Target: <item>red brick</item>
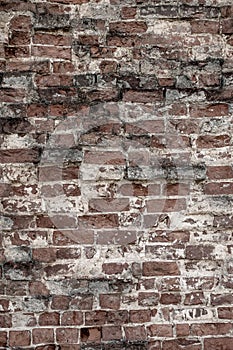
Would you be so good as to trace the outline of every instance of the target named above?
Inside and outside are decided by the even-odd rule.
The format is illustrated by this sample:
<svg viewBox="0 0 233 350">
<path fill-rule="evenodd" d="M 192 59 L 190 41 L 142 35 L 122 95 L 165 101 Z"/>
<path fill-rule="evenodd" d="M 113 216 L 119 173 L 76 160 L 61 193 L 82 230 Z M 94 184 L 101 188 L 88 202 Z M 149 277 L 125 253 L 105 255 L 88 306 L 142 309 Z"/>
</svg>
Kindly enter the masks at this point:
<svg viewBox="0 0 233 350">
<path fill-rule="evenodd" d="M 44 33 L 37 33 L 33 36 L 33 40 L 34 44 L 41 45 L 51 45 L 51 43 L 55 46 L 70 46 L 71 44 L 71 38 L 70 36 L 60 35 L 56 35 Z"/>
<path fill-rule="evenodd" d="M 52 300 L 51 308 L 53 309 L 62 310 L 66 310 L 68 309 L 71 298 L 69 296 L 61 295 L 57 295 L 53 297 Z"/>
<path fill-rule="evenodd" d="M 213 246 L 209 245 L 190 245 L 186 246 L 186 258 L 192 260 L 198 260 L 207 259 L 211 259 L 214 248 Z"/>
<path fill-rule="evenodd" d="M 159 298 L 159 294 L 155 292 L 140 292 L 138 295 L 138 303 L 140 306 L 147 307 L 154 306 L 158 304 Z"/>
<path fill-rule="evenodd" d="M 53 343 L 54 341 L 54 332 L 52 328 L 48 329 L 44 328 L 39 329 L 33 329 L 32 332 L 33 344 L 48 343 Z"/>
<path fill-rule="evenodd" d="M 135 231 L 123 230 L 119 230 L 115 229 L 117 230 L 106 230 L 97 233 L 97 244 L 105 245 L 114 244 L 119 244 L 123 245 L 128 244 L 132 244 L 136 242 L 137 240 L 137 235 Z"/>
<path fill-rule="evenodd" d="M 173 333 L 172 325 L 166 324 L 161 325 L 157 324 L 152 324 L 154 325 L 149 326 L 147 330 L 148 330 L 148 332 L 149 336 L 154 337 L 172 337 Z"/>
<path fill-rule="evenodd" d="M 79 330 L 76 328 L 57 328 L 56 331 L 56 338 L 58 343 L 61 344 L 67 344 L 65 343 L 72 344 L 77 344 L 78 342 Z"/>
<path fill-rule="evenodd" d="M 105 263 L 102 265 L 102 269 L 104 273 L 108 275 L 119 274 L 123 272 L 124 268 L 128 267 L 120 263 Z"/>
<path fill-rule="evenodd" d="M 9 39 L 9 45 L 17 45 L 15 46 L 22 45 L 29 45 L 31 40 L 28 32 L 24 32 L 16 30 L 13 30 Z"/>
<path fill-rule="evenodd" d="M 120 307 L 120 295 L 118 294 L 100 294 L 99 296 L 100 306 L 101 308 L 106 309 L 113 309 L 118 310 Z"/>
<path fill-rule="evenodd" d="M 138 309 L 140 310 L 130 310 L 129 313 L 129 321 L 132 323 L 139 323 L 143 324 L 147 322 L 150 322 L 151 318 L 151 311 L 149 310 L 142 310 Z"/>
<path fill-rule="evenodd" d="M 204 193 L 208 195 L 214 195 L 229 194 L 233 194 L 233 183 L 231 182 L 224 182 L 218 183 L 214 182 L 216 183 L 209 183 L 204 186 Z"/>
<path fill-rule="evenodd" d="M 207 175 L 210 180 L 226 179 L 230 179 L 233 178 L 233 170 L 232 166 L 208 166 L 207 169 Z"/>
<path fill-rule="evenodd" d="M 167 136 L 161 135 L 153 135 L 152 138 L 151 143 L 151 147 L 155 148 L 164 149 L 182 149 L 189 148 L 190 146 L 190 139 L 188 136 L 184 136 L 180 135 L 178 139 L 176 134 L 175 136 L 174 133 L 169 135 L 169 133 Z"/>
<path fill-rule="evenodd" d="M 0 298 L 0 308 L 2 312 L 10 311 L 9 308 L 9 300 Z"/>
<path fill-rule="evenodd" d="M 115 88 L 105 88 L 104 90 L 98 89 L 90 91 L 87 91 L 86 95 L 87 101 L 88 103 L 97 102 L 106 102 L 111 101 L 109 102 L 118 101 L 120 97 L 119 95 L 119 91 Z"/>
<path fill-rule="evenodd" d="M 181 303 L 181 297 L 180 293 L 162 293 L 160 299 L 160 303 L 163 304 L 169 305 L 170 304 L 177 304 Z"/>
<path fill-rule="evenodd" d="M 13 347 L 27 346 L 30 345 L 31 341 L 31 335 L 30 331 L 10 331 L 9 336 L 9 345 Z"/>
<path fill-rule="evenodd" d="M 233 304 L 233 297 L 232 293 L 224 293 L 220 294 L 211 294 L 210 299 L 211 297 L 211 305 L 216 306 L 227 304 Z"/>
<path fill-rule="evenodd" d="M 99 37 L 96 35 L 79 35 L 79 44 L 84 45 L 98 45 L 99 41 Z"/>
<path fill-rule="evenodd" d="M 101 328 L 94 327 L 92 328 L 81 328 L 81 333 L 80 335 L 82 344 L 83 343 L 99 343 L 101 340 Z"/>
<path fill-rule="evenodd" d="M 107 312 L 102 310 L 97 310 L 99 311 L 94 311 L 86 312 L 85 315 L 85 325 L 102 325 L 106 323 L 107 319 Z"/>
<path fill-rule="evenodd" d="M 128 311 L 126 310 L 120 310 L 116 311 L 108 311 L 107 316 L 107 323 L 115 325 L 122 325 L 126 323 L 128 323 L 128 316 L 129 318 Z"/>
<path fill-rule="evenodd" d="M 114 22 L 110 23 L 109 28 L 111 32 L 118 33 L 125 33 L 130 34 L 143 33 L 147 31 L 147 25 L 145 22 L 139 21 L 130 21 L 128 22 Z"/>
<path fill-rule="evenodd" d="M 192 292 L 185 295 L 184 305 L 194 305 L 205 304 L 205 298 L 203 292 Z"/>
<path fill-rule="evenodd" d="M 79 196 L 81 195 L 81 191 L 79 187 L 75 184 L 64 184 L 63 187 L 64 192 L 66 196 L 70 197 L 71 196 Z"/>
<path fill-rule="evenodd" d="M 132 184 L 122 184 L 118 190 L 122 195 L 127 196 L 135 196 L 137 197 L 142 196 L 144 197 L 148 195 L 148 186 L 143 184 L 132 183 Z M 155 191 L 159 194 L 160 192 L 160 186 L 158 185 Z"/>
<path fill-rule="evenodd" d="M 177 324 L 176 327 L 176 333 L 177 337 L 182 337 L 189 336 L 190 332 L 189 330 L 190 326 L 187 324 Z"/>
<path fill-rule="evenodd" d="M 124 19 L 131 19 L 135 18 L 137 10 L 137 8 L 135 7 L 129 7 L 125 6 L 121 8 L 121 17 Z"/>
<path fill-rule="evenodd" d="M 12 316 L 10 315 L 5 314 L 1 315 L 0 313 L 0 327 L 3 328 L 11 328 L 12 326 Z M 1 331 L 0 333 L 0 340 L 1 338 Z"/>
<path fill-rule="evenodd" d="M 41 215 L 38 215 L 36 219 L 36 223 L 37 227 L 42 228 L 53 228 L 68 229 L 72 229 L 77 227 L 76 218 L 75 220 L 74 216 L 62 215 L 56 215 L 49 217 Z"/>
<path fill-rule="evenodd" d="M 58 181 L 62 178 L 63 180 L 67 180 L 78 179 L 79 175 L 79 167 L 76 165 L 69 165 L 65 167 L 62 168 L 54 165 L 55 166 L 44 166 L 39 168 L 39 179 L 41 182 L 52 181 Z"/>
<path fill-rule="evenodd" d="M 168 184 L 164 185 L 163 190 L 164 195 L 169 196 L 186 196 L 190 194 L 190 186 L 189 184 L 181 183 L 175 183 L 173 184 Z"/>
<path fill-rule="evenodd" d="M 109 212 L 107 211 L 116 212 L 129 211 L 129 199 L 119 198 L 114 199 L 108 198 L 110 199 L 91 199 L 89 202 L 89 208 L 90 212 Z"/>
<path fill-rule="evenodd" d="M 39 150 L 27 149 L 11 149 L 9 150 L 2 150 L 0 151 L 0 155 L 1 163 L 37 163 L 39 160 Z"/>
<path fill-rule="evenodd" d="M 17 58 L 22 58 L 29 57 L 30 55 L 29 46 L 6 46 L 5 49 L 5 54 L 6 58 L 10 59 Z M 13 101 L 5 101 L 8 102 L 15 102 Z"/>
<path fill-rule="evenodd" d="M 39 320 L 39 325 L 42 326 L 54 326 L 59 325 L 60 321 L 60 317 L 59 313 L 55 312 L 45 312 L 41 314 L 40 313 Z"/>
<path fill-rule="evenodd" d="M 52 2 L 53 4 L 53 2 L 57 3 L 66 4 L 70 4 L 72 5 L 85 3 L 88 1 L 86 0 L 50 0 L 50 2 Z"/>
<path fill-rule="evenodd" d="M 227 116 L 229 112 L 229 107 L 227 104 L 221 103 L 217 103 L 219 104 L 201 105 L 196 104 L 190 106 L 190 116 L 193 117 L 201 118 L 204 117 L 216 117 Z"/>
<path fill-rule="evenodd" d="M 69 312 L 64 312 L 61 317 L 61 325 L 65 326 L 78 325 L 82 325 L 83 323 L 83 317 L 82 312 L 78 311 L 67 311 Z"/>
<path fill-rule="evenodd" d="M 218 310 L 218 317 L 221 319 L 233 319 L 233 307 L 219 307 Z"/>
<path fill-rule="evenodd" d="M 222 31 L 223 34 L 233 34 L 233 19 L 231 18 L 226 18 L 228 19 L 224 19 L 221 21 Z"/>
<path fill-rule="evenodd" d="M 47 117 L 48 115 L 48 107 L 46 105 L 40 104 L 29 104 L 27 107 L 27 116 L 30 117 L 36 117 L 40 118 Z"/>
<path fill-rule="evenodd" d="M 94 232 L 91 230 L 62 230 L 62 232 L 58 231 L 54 231 L 53 236 L 53 244 L 57 246 L 67 246 L 72 245 L 75 243 L 73 242 L 80 244 L 93 244 L 94 240 Z"/>
<path fill-rule="evenodd" d="M 102 61 L 99 66 L 102 73 L 105 74 L 109 73 L 116 72 L 118 67 L 118 63 L 114 61 L 109 61 L 109 60 L 107 61 Z"/>
<path fill-rule="evenodd" d="M 225 147 L 230 145 L 231 140 L 230 136 L 226 135 L 216 136 L 208 135 L 204 135 L 206 136 L 199 136 L 197 140 L 197 147 L 200 148 L 205 148 L 209 149 L 210 148 L 214 148 Z"/>
<path fill-rule="evenodd" d="M 84 153 L 84 162 L 87 163 L 92 164 L 111 165 L 124 165 L 125 163 L 125 159 L 124 155 L 120 152 L 110 152 L 112 151 L 106 152 L 97 152 L 89 151 Z"/>
<path fill-rule="evenodd" d="M 121 326 L 104 326 L 102 329 L 102 340 L 105 341 L 121 340 L 123 338 L 122 333 Z"/>
<path fill-rule="evenodd" d="M 73 80 L 72 76 L 52 74 L 50 75 L 46 75 L 40 76 L 40 75 L 35 77 L 35 82 L 37 86 L 42 87 L 47 87 L 66 86 L 72 86 L 73 84 Z M 55 137 L 59 137 L 61 135 L 55 135 Z M 53 137 L 50 139 L 52 140 L 55 138 Z"/>
<path fill-rule="evenodd" d="M 53 65 L 53 69 L 54 73 L 63 74 L 73 73 L 75 70 L 74 64 L 70 62 L 54 62 Z"/>
<path fill-rule="evenodd" d="M 155 134 L 159 133 L 164 132 L 164 121 L 162 120 L 144 120 L 146 121 L 142 121 L 135 123 L 126 123 L 125 125 L 125 129 L 127 133 L 135 135 L 146 135 L 149 133 L 155 133 Z M 142 151 L 139 151 L 139 155 L 140 153 Z"/>
<path fill-rule="evenodd" d="M 0 95 L 1 102 L 5 102 L 9 103 L 20 102 L 22 103 L 26 95 L 26 91 L 23 89 L 5 88 L 1 88 Z M 12 150 L 7 151 L 10 152 L 12 152 Z M 3 149 L 2 152 L 4 152 Z M 17 149 L 16 151 L 18 151 Z"/>
<path fill-rule="evenodd" d="M 125 93 L 123 97 L 123 101 L 128 102 L 147 103 L 153 103 L 163 101 L 163 95 L 162 90 L 156 90 L 147 92 L 143 91 L 145 92 L 130 90 L 126 92 Z"/>
<path fill-rule="evenodd" d="M 60 263 L 53 265 L 49 265 L 44 268 L 45 273 L 46 277 L 47 278 L 51 278 L 53 279 L 58 277 L 58 276 L 62 277 L 63 273 L 64 274 L 70 275 L 72 272 L 72 266 L 71 264 L 66 262 L 65 264 Z"/>
<path fill-rule="evenodd" d="M 167 212 L 178 212 L 182 210 L 186 209 L 186 200 L 184 199 L 154 199 L 150 200 L 147 200 L 147 209 L 148 213 Z"/>
<path fill-rule="evenodd" d="M 31 16 L 19 15 L 13 17 L 10 22 L 10 29 L 13 30 L 30 31 L 32 26 L 31 20 Z"/>
<path fill-rule="evenodd" d="M 218 34 L 219 32 L 219 22 L 214 20 L 194 20 L 192 21 L 191 22 L 191 29 L 192 33 L 205 33 Z"/>
<path fill-rule="evenodd" d="M 200 350 L 202 349 L 202 345 L 199 340 L 190 340 L 183 338 L 179 338 L 181 339 L 169 340 L 165 340 L 163 343 L 163 350 L 183 350 L 181 349 L 190 350 Z M 207 349 L 209 350 L 209 348 Z"/>
<path fill-rule="evenodd" d="M 35 350 L 56 350 L 56 345 L 44 345 L 46 346 L 43 345 L 41 346 L 36 346 Z M 80 350 L 79 348 L 78 350 Z"/>
<path fill-rule="evenodd" d="M 233 14 L 233 6 L 222 6 L 221 9 L 221 15 L 223 18 L 226 17 L 231 17 Z"/>
<path fill-rule="evenodd" d="M 3 331 L 0 331 L 0 346 L 4 347 L 4 349 L 7 345 L 7 332 Z M 14 336 L 13 335 L 12 341 L 13 339 L 13 345 L 15 342 Z"/>
<path fill-rule="evenodd" d="M 58 248 L 57 251 L 56 255 L 58 259 L 79 259 L 81 256 L 81 252 L 80 248 Z"/>
<path fill-rule="evenodd" d="M 146 340 L 147 336 L 146 335 L 146 331 L 144 326 L 134 326 L 132 327 L 124 327 L 125 334 L 126 340 L 131 341 L 141 341 Z"/>
<path fill-rule="evenodd" d="M 106 228 L 111 228 L 118 227 L 118 215 L 116 214 L 98 214 L 94 215 L 84 215 L 79 217 L 79 224 L 81 228 Z"/>
<path fill-rule="evenodd" d="M 215 215 L 214 218 L 213 226 L 216 227 L 221 227 L 225 229 L 228 228 L 232 228 L 233 222 L 233 216 L 231 215 L 218 215 L 220 216 Z"/>
<path fill-rule="evenodd" d="M 91 310 L 93 307 L 93 295 L 89 294 L 85 294 L 85 295 L 82 294 L 73 298 L 70 304 L 71 308 L 81 310 Z"/>
<path fill-rule="evenodd" d="M 223 337 L 221 338 L 208 338 L 204 339 L 204 350 L 214 350 L 218 349 L 231 350 L 232 348 L 232 344 L 233 338 L 231 337 Z"/>
<path fill-rule="evenodd" d="M 161 262 L 154 261 L 150 261 L 148 262 L 143 262 L 143 275 L 146 276 L 152 276 L 175 275 L 179 275 L 180 273 L 179 269 L 176 263 L 174 262 L 165 262 L 161 261 Z"/>
<path fill-rule="evenodd" d="M 228 323 L 204 323 L 200 324 L 192 324 L 190 327 L 190 331 L 191 335 L 196 336 L 218 335 L 223 335 L 230 334 L 232 329 L 232 325 Z"/>
<path fill-rule="evenodd" d="M 53 46 L 55 47 L 49 46 L 32 46 L 32 52 L 33 56 L 37 57 L 41 57 L 54 58 L 66 59 L 70 60 L 71 58 L 71 49 L 57 46 L 59 47 Z"/>
<path fill-rule="evenodd" d="M 41 62 L 29 61 L 20 61 L 16 59 L 17 60 L 8 60 L 6 67 L 6 70 L 10 72 L 20 72 L 18 71 L 25 72 L 30 71 L 39 73 L 44 74 L 49 73 L 49 69 L 50 69 L 48 60 L 40 61 Z"/>
<path fill-rule="evenodd" d="M 37 261 L 44 262 L 55 262 L 56 260 L 56 250 L 52 248 L 36 248 L 38 249 L 33 249 L 32 256 L 33 254 L 33 259 Z"/>
<path fill-rule="evenodd" d="M 159 231 L 154 231 L 149 237 L 149 242 L 178 242 L 176 243 L 184 242 L 188 242 L 190 237 L 190 233 L 187 231 L 167 231 L 157 230 Z"/>
</svg>

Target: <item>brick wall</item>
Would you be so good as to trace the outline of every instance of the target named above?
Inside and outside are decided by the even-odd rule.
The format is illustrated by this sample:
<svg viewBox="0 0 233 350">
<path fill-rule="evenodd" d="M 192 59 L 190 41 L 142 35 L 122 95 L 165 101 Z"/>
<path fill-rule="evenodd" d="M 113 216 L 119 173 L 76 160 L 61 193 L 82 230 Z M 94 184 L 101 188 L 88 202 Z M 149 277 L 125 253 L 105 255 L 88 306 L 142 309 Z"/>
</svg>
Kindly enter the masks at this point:
<svg viewBox="0 0 233 350">
<path fill-rule="evenodd" d="M 233 90 L 233 11 L 232 0 L 107 0 L 99 1 L 77 0 L 0 0 L 0 145 L 1 238 L 0 243 L 0 349 L 75 350 L 105 350 L 109 349 L 152 350 L 232 350 L 233 333 L 233 242 L 232 238 L 233 216 L 232 212 L 233 176 L 232 160 Z"/>
</svg>

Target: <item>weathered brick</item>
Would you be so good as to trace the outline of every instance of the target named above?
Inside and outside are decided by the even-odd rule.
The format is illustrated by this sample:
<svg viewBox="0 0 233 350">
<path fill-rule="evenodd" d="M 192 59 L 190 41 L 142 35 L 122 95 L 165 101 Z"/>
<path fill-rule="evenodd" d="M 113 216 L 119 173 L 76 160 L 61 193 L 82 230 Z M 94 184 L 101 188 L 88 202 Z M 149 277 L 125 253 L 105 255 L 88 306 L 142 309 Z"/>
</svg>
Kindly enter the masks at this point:
<svg viewBox="0 0 233 350">
<path fill-rule="evenodd" d="M 233 268 L 231 235 L 233 220 L 231 212 L 232 180 L 232 65 L 232 25 L 233 7 L 228 0 L 189 0 L 175 1 L 111 0 L 107 2 L 79 0 L 21 1 L 2 0 L 0 6 L 0 101 L 0 194 L 1 200 L 0 271 L 0 345 L 1 349 L 68 350 L 94 349 L 191 350 L 231 349 Z"/>
<path fill-rule="evenodd" d="M 78 341 L 79 331 L 77 328 L 57 328 L 56 331 L 56 336 L 57 342 L 59 342 L 61 344 L 77 344 Z"/>
<path fill-rule="evenodd" d="M 215 148 L 229 146 L 231 141 L 231 140 L 230 136 L 226 135 L 216 136 L 208 135 L 204 135 L 206 136 L 199 136 L 197 140 L 197 147 L 200 148 Z"/>
<path fill-rule="evenodd" d="M 202 345 L 201 344 L 199 340 L 190 340 L 183 338 L 179 339 L 171 340 L 166 340 L 163 342 L 163 346 L 164 350 L 180 350 L 185 347 L 185 349 L 190 350 L 201 350 Z"/>
<path fill-rule="evenodd" d="M 47 312 L 40 314 L 39 319 L 39 325 L 42 326 L 55 326 L 59 325 L 60 321 L 59 313 L 55 312 Z"/>
<path fill-rule="evenodd" d="M 223 335 L 227 334 L 231 332 L 232 326 L 231 324 L 223 323 L 202 323 L 200 324 L 192 324 L 190 327 L 191 336 L 192 335 L 196 336 L 213 335 Z"/>
<path fill-rule="evenodd" d="M 176 263 L 174 262 L 161 262 L 151 261 L 149 262 L 144 262 L 143 265 L 143 275 L 146 276 L 154 276 L 173 275 L 179 275 L 180 273 L 179 269 Z"/>
<path fill-rule="evenodd" d="M 70 60 L 71 58 L 71 52 L 70 48 L 57 47 L 49 46 L 38 46 L 34 45 L 33 47 L 32 45 L 32 52 L 33 56 L 38 57 L 56 58 L 61 59 L 66 59 Z"/>
<path fill-rule="evenodd" d="M 230 337 L 224 337 L 220 338 L 208 338 L 204 340 L 204 345 L 205 349 L 213 350 L 217 347 L 221 349 L 222 348 L 226 350 L 230 350 L 232 345 L 232 338 Z"/>
<path fill-rule="evenodd" d="M 61 295 L 55 295 L 52 300 L 51 307 L 52 309 L 63 310 L 67 310 L 71 299 L 69 296 Z"/>
<path fill-rule="evenodd" d="M 66 326 L 79 325 L 83 324 L 83 317 L 82 312 L 78 311 L 68 311 L 63 313 L 61 319 L 61 325 Z"/>
<path fill-rule="evenodd" d="M 130 341 L 141 341 L 146 339 L 146 331 L 144 326 L 135 326 L 133 327 L 124 327 L 125 335 L 127 340 Z"/>
<path fill-rule="evenodd" d="M 81 342 L 84 343 L 99 343 L 101 339 L 101 330 L 100 326 L 99 328 L 91 327 L 93 328 L 81 328 L 81 334 L 80 332 Z"/>
<path fill-rule="evenodd" d="M 109 28 L 111 32 L 118 33 L 133 33 L 131 34 L 138 33 L 142 33 L 146 31 L 147 29 L 147 24 L 144 22 L 128 21 L 130 22 L 118 22 L 110 23 L 110 24 Z"/>
<path fill-rule="evenodd" d="M 219 307 L 218 310 L 218 317 L 221 319 L 233 319 L 233 308 L 231 307 Z"/>
<path fill-rule="evenodd" d="M 100 306 L 101 308 L 106 309 L 113 309 L 118 310 L 120 307 L 120 295 L 118 294 L 100 294 L 99 298 Z"/>
<path fill-rule="evenodd" d="M 30 345 L 31 341 L 31 333 L 28 331 L 10 331 L 9 336 L 9 345 L 13 347 L 17 347 L 22 346 L 24 347 Z"/>
<path fill-rule="evenodd" d="M 103 341 L 110 341 L 119 340 L 123 338 L 122 331 L 121 327 L 119 326 L 106 326 L 102 328 L 102 337 Z"/>
<path fill-rule="evenodd" d="M 147 331 L 151 337 L 172 337 L 173 333 L 173 330 L 171 325 L 165 325 L 167 324 L 162 325 L 158 325 L 154 324 L 154 325 L 148 327 Z"/>
<path fill-rule="evenodd" d="M 147 103 L 153 103 L 163 101 L 163 95 L 162 90 L 158 90 L 145 92 L 130 90 L 128 91 L 126 91 L 123 97 L 123 101 L 128 102 Z"/>
<path fill-rule="evenodd" d="M 102 310 L 98 310 L 100 311 L 94 311 L 86 312 L 85 315 L 85 325 L 102 325 L 106 323 L 107 319 L 107 312 Z"/>
</svg>

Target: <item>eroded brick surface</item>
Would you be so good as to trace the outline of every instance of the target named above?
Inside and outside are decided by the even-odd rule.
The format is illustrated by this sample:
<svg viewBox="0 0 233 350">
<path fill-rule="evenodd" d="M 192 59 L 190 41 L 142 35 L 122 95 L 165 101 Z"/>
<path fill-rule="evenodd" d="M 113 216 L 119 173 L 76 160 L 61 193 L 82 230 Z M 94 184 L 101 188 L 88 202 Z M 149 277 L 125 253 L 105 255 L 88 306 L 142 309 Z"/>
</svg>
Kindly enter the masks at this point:
<svg viewBox="0 0 233 350">
<path fill-rule="evenodd" d="M 55 350 L 108 350 L 112 349 L 143 350 L 232 350 L 233 314 L 232 302 L 233 272 L 232 210 L 233 180 L 232 136 L 233 114 L 233 58 L 233 8 L 231 0 L 162 0 L 158 1 L 128 0 L 48 0 L 0 0 L 0 226 L 0 349 Z"/>
</svg>

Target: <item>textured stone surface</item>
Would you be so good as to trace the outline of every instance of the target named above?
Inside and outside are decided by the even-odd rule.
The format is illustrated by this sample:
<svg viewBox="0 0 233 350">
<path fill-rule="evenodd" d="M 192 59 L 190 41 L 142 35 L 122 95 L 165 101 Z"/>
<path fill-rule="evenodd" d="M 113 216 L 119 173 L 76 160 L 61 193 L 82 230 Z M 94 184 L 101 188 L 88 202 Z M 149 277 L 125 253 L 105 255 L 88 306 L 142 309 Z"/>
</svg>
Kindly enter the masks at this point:
<svg viewBox="0 0 233 350">
<path fill-rule="evenodd" d="M 233 117 L 233 47 L 233 0 L 99 0 L 0 0 L 0 7 L 0 296 L 0 349 L 51 350 L 185 350 L 232 350 L 233 314 L 233 242 L 232 238 L 233 218 L 233 149 L 232 145 Z"/>
</svg>

